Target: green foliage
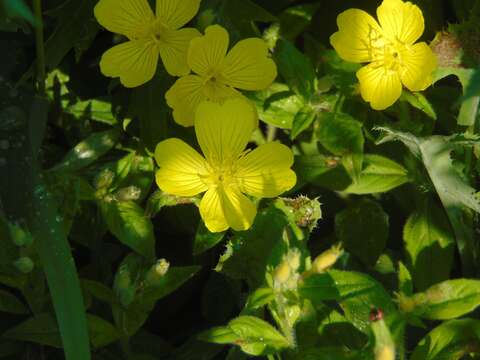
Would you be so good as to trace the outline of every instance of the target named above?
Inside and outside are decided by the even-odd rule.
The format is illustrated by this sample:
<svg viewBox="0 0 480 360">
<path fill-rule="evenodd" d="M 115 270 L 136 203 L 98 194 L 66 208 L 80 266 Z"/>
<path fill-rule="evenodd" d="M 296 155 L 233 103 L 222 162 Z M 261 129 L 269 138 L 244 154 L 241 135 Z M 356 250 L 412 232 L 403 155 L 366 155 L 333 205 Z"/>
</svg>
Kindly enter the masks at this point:
<svg viewBox="0 0 480 360">
<path fill-rule="evenodd" d="M 397 103 L 379 112 L 362 99 L 357 72 L 364 64 L 345 62 L 327 40 L 339 28 L 335 18 L 343 11 L 353 7 L 373 13 L 381 1 L 201 0 L 198 14 L 186 25 L 202 32 L 211 24 L 220 24 L 229 32 L 229 50 L 240 40 L 255 37 L 264 39 L 279 76 L 265 89 L 241 92 L 255 107 L 260 121 L 243 156 L 262 144 L 274 141 L 288 146 L 294 154 L 295 187 L 276 198 L 249 197 L 258 210 L 252 226 L 244 231 L 209 232 L 199 214 L 203 194 L 183 198 L 163 191 L 156 185 L 154 151 L 159 141 L 177 137 L 199 151 L 194 128 L 185 128 L 175 123 L 164 95 L 176 81 L 159 61 L 153 79 L 138 87 L 125 89 L 118 79 L 105 78 L 99 67 L 104 51 L 136 36 L 113 34 L 96 22 L 94 8 L 99 0 L 5 0 L 0 3 L 0 48 L 3 54 L 0 81 L 0 359 L 135 360 L 245 360 L 251 358 L 274 360 L 452 360 L 480 358 L 479 176 L 480 172 L 479 100 L 480 96 L 480 2 L 473 0 L 421 0 L 413 2 L 423 11 L 426 31 L 422 38 L 433 50 L 440 66 L 432 75 L 434 85 L 416 93 L 404 88 Z M 156 0 L 147 0 L 154 10 Z"/>
</svg>

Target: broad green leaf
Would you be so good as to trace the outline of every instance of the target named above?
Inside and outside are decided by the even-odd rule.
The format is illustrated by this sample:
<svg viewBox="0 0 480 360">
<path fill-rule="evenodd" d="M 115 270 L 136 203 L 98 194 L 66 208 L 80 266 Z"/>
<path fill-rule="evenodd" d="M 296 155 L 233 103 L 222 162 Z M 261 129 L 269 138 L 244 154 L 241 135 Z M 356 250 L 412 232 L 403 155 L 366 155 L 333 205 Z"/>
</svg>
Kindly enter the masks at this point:
<svg viewBox="0 0 480 360">
<path fill-rule="evenodd" d="M 420 341 L 414 350 L 410 358 L 412 360 L 434 360 L 461 359 L 465 355 L 472 352 L 478 353 L 478 349 L 480 346 L 480 321 L 475 319 L 452 320 L 441 324 L 435 328 Z"/>
<path fill-rule="evenodd" d="M 404 184 L 409 181 L 407 170 L 399 164 L 388 158 L 374 154 L 365 154 L 363 160 L 363 168 L 359 175 L 357 181 L 348 186 L 344 191 L 350 193 L 360 195 L 386 192 Z"/>
<path fill-rule="evenodd" d="M 411 275 L 407 267 L 401 262 L 399 262 L 398 267 L 398 288 L 399 292 L 409 296 L 413 294 L 413 283 Z"/>
<path fill-rule="evenodd" d="M 118 239 L 121 242 L 146 258 L 153 259 L 155 255 L 155 238 L 151 221 L 146 216 L 144 211 L 139 205 L 132 201 L 103 201 L 100 207 L 106 223 L 109 229 Z"/>
<path fill-rule="evenodd" d="M 5 12 L 8 17 L 19 17 L 29 22 L 33 25 L 35 25 L 36 21 L 32 12 L 27 4 L 25 4 L 24 0 L 4 0 L 3 4 L 0 4 L 0 7 L 4 7 Z"/>
<path fill-rule="evenodd" d="M 269 124 L 278 127 L 278 128 L 291 129 L 296 114 L 304 107 L 304 103 L 303 99 L 291 91 L 287 85 L 277 83 L 273 83 L 268 89 L 249 94 L 249 98 L 255 103 L 260 119 Z"/>
<path fill-rule="evenodd" d="M 402 132 L 386 128 L 378 128 L 387 134 L 380 142 L 381 143 L 396 140 L 403 142 L 416 157 L 422 161 L 437 192 L 447 213 L 449 219 L 455 234 L 457 246 L 462 260 L 462 265 L 466 275 L 473 273 L 474 266 L 476 255 L 473 243 L 473 235 L 471 231 L 471 226 L 467 223 L 469 216 L 466 207 L 476 212 L 480 212 L 480 200 L 475 195 L 476 191 L 458 174 L 452 163 L 451 153 L 455 144 L 449 138 L 438 136 L 433 136 L 425 138 L 419 138 L 409 133 Z"/>
<path fill-rule="evenodd" d="M 29 311 L 27 307 L 16 297 L 10 293 L 6 291 L 0 289 L 0 312 L 5 312 L 15 314 L 27 314 Z"/>
<path fill-rule="evenodd" d="M 353 182 L 342 165 L 341 164 L 341 159 L 334 156 L 326 156 L 318 154 L 320 155 L 301 155 L 295 157 L 294 170 L 296 172 L 298 179 L 298 183 L 306 182 L 314 184 L 318 186 L 327 188 L 334 191 L 341 191 L 347 188 Z"/>
<path fill-rule="evenodd" d="M 379 282 L 367 275 L 355 272 L 351 272 L 335 270 L 330 270 L 328 273 L 334 281 L 336 290 L 339 294 L 339 303 L 344 312 L 346 318 L 354 324 L 359 329 L 363 331 L 369 327 L 369 315 L 373 307 L 382 310 L 387 318 L 396 314 L 396 308 L 390 296 Z"/>
<path fill-rule="evenodd" d="M 64 159 L 52 169 L 53 171 L 73 172 L 81 169 L 91 164 L 100 157 L 112 149 L 118 141 L 120 137 L 120 133 L 117 129 L 113 129 L 93 134 L 83 141 L 79 143 L 65 155 Z"/>
<path fill-rule="evenodd" d="M 298 136 L 304 131 L 309 128 L 312 123 L 313 123 L 317 116 L 315 110 L 309 106 L 305 106 L 295 115 L 292 126 L 291 139 L 293 140 Z"/>
<path fill-rule="evenodd" d="M 300 284 L 299 291 L 300 296 L 308 299 L 315 304 L 317 304 L 327 300 L 340 300 L 340 294 L 335 285 L 333 278 L 327 273 L 323 273 L 321 274 L 314 274 L 308 277 Z"/>
<path fill-rule="evenodd" d="M 287 339 L 268 323 L 261 319 L 251 316 L 240 316 L 230 321 L 226 327 L 215 328 L 207 331 L 200 335 L 200 339 L 221 344 L 232 343 L 240 346 L 245 353 L 255 356 L 273 354 L 289 346 Z"/>
<path fill-rule="evenodd" d="M 335 232 L 339 241 L 343 243 L 346 249 L 367 265 L 373 266 L 384 249 L 389 235 L 389 220 L 388 216 L 377 202 L 367 199 L 362 199 L 336 215 L 335 220 Z"/>
<path fill-rule="evenodd" d="M 316 73 L 310 59 L 301 52 L 290 42 L 282 39 L 278 41 L 276 50 L 275 51 L 275 58 L 278 68 L 280 74 L 288 85 L 289 85 L 290 89 L 300 96 L 306 101 L 310 101 L 316 90 Z"/>
<path fill-rule="evenodd" d="M 431 199 L 425 199 L 420 206 L 409 218 L 405 225 L 403 234 L 408 264 L 412 271 L 413 279 L 416 289 L 422 291 L 432 285 L 449 278 L 453 260 L 455 241 L 447 222 L 447 219 L 443 210 L 437 206 L 436 202 Z M 436 262 L 441 263 L 443 266 L 431 266 Z"/>
<path fill-rule="evenodd" d="M 92 315 L 88 313 L 87 317 L 90 339 L 91 342 L 94 348 L 100 348 L 108 345 L 118 340 L 122 337 L 122 333 L 117 329 L 109 322 L 97 316 Z"/>
<path fill-rule="evenodd" d="M 432 286 L 425 291 L 421 293 L 414 294 L 412 298 L 414 306 L 413 313 L 423 318 L 435 320 L 446 320 L 461 316 L 472 311 L 480 305 L 480 280 L 464 279 L 456 279 L 452 280 L 448 280 Z"/>
<path fill-rule="evenodd" d="M 208 250 L 216 245 L 223 240 L 224 236 L 225 236 L 225 232 L 215 233 L 211 233 L 205 226 L 203 221 L 201 221 L 198 226 L 194 241 L 193 254 L 198 255 Z"/>
</svg>

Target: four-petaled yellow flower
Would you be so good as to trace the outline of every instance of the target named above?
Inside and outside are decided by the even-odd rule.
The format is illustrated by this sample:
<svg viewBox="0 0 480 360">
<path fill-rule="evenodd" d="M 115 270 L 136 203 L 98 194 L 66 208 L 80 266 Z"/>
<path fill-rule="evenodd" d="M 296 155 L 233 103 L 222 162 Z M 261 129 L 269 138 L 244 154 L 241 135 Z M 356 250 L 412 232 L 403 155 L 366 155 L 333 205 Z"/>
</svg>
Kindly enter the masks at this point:
<svg viewBox="0 0 480 360">
<path fill-rule="evenodd" d="M 402 84 L 411 91 L 422 91 L 432 83 L 432 72 L 437 68 L 437 61 L 435 55 L 427 44 L 423 42 L 415 44 L 424 31 L 424 19 L 421 11 L 416 5 L 400 0 L 384 0 L 377 10 L 378 23 L 374 18 L 364 11 L 357 9 L 350 9 L 340 14 L 337 18 L 339 30 L 331 36 L 330 41 L 340 57 L 348 61 L 360 63 L 371 62 L 356 73 L 360 83 L 360 91 L 364 100 L 370 102 L 372 109 L 383 110 L 390 106 L 400 97 L 402 90 Z"/>
<path fill-rule="evenodd" d="M 201 35 L 196 29 L 192 28 L 179 29 L 192 19 L 198 11 L 201 0 L 156 0 L 156 16 L 153 12 L 147 0 L 100 0 L 95 7 L 94 12 L 98 22 L 111 32 L 122 34 L 130 40 L 115 46 L 104 53 L 100 62 L 100 68 L 103 74 L 110 77 L 119 77 L 122 84 L 127 87 L 135 87 L 150 81 L 156 72 L 159 55 L 168 73 L 175 76 L 181 76 L 187 74 L 190 70 L 186 62 L 186 56 L 189 44 L 192 39 Z"/>
<path fill-rule="evenodd" d="M 179 196 L 190 197 L 205 192 L 200 203 L 200 214 L 207 228 L 213 232 L 224 231 L 230 227 L 238 231 L 248 229 L 252 224 L 256 214 L 256 208 L 252 201 L 243 194 L 247 194 L 257 198 L 266 198 L 275 197 L 292 188 L 296 182 L 296 175 L 290 168 L 293 163 L 293 153 L 287 146 L 275 142 L 262 145 L 252 151 L 244 151 L 257 124 L 256 112 L 253 107 L 243 98 L 227 99 L 223 104 L 207 101 L 198 106 L 195 116 L 195 130 L 198 142 L 205 158 L 183 141 L 175 138 L 165 140 L 158 144 L 155 153 L 155 158 L 160 168 L 156 174 L 156 181 L 161 190 Z"/>
<path fill-rule="evenodd" d="M 243 96 L 235 89 L 250 90 L 259 90 L 267 88 L 273 82 L 277 75 L 276 65 L 269 55 L 267 44 L 261 38 L 252 38 L 241 40 L 228 52 L 229 34 L 224 28 L 218 25 L 214 25 L 207 28 L 204 36 L 193 39 L 190 44 L 187 57 L 188 65 L 194 73 L 180 78 L 165 95 L 168 105 L 174 110 L 173 115 L 176 122 L 184 126 L 193 126 L 196 108 L 203 100 L 208 100 L 221 103 L 228 98 Z"/>
</svg>

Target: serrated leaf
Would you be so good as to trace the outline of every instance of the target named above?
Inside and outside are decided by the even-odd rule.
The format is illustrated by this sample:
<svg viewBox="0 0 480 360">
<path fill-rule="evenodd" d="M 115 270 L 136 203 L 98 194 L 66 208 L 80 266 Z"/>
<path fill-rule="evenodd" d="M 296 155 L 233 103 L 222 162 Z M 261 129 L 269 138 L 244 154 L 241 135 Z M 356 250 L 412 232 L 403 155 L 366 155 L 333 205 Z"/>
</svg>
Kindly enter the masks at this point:
<svg viewBox="0 0 480 360">
<path fill-rule="evenodd" d="M 416 92 L 403 91 L 400 99 L 406 101 L 411 105 L 417 109 L 425 113 L 426 115 L 435 120 L 437 119 L 437 115 L 434 109 L 430 103 L 422 93 Z"/>
<path fill-rule="evenodd" d="M 100 206 L 104 218 L 109 230 L 117 237 L 120 242 L 147 258 L 153 259 L 155 255 L 155 238 L 153 230 L 153 226 L 149 218 L 147 218 L 144 211 L 139 205 L 132 201 L 111 201 L 109 202 L 103 201 Z"/>
<path fill-rule="evenodd" d="M 422 161 L 437 192 L 447 213 L 449 219 L 455 233 L 456 241 L 462 261 L 463 268 L 466 274 L 472 274 L 476 256 L 473 243 L 473 235 L 471 232 L 471 226 L 466 223 L 469 216 L 465 208 L 468 208 L 476 212 L 480 212 L 480 199 L 475 195 L 476 191 L 457 173 L 452 163 L 451 153 L 455 144 L 445 137 L 438 136 L 434 136 L 423 138 L 419 138 L 409 133 L 402 132 L 386 128 L 377 128 L 387 134 L 381 141 L 381 143 L 394 140 L 398 140 L 404 143 L 417 158 Z"/>
<path fill-rule="evenodd" d="M 412 270 L 413 280 L 417 289 L 421 291 L 436 283 L 448 279 L 451 269 L 453 260 L 455 240 L 447 225 L 447 219 L 442 209 L 436 206 L 435 202 L 430 199 L 426 199 L 418 209 L 410 216 L 405 225 L 403 235 L 405 243 L 405 249 L 407 253 L 408 264 Z M 436 262 L 440 262 L 443 266 L 431 266 Z"/>
<path fill-rule="evenodd" d="M 373 266 L 383 251 L 385 247 L 389 232 L 389 218 L 378 203 L 367 199 L 362 199 L 336 215 L 335 220 L 335 232 L 339 241 L 343 243 L 346 249 L 367 265 Z"/>
<path fill-rule="evenodd" d="M 271 302 L 275 297 L 273 289 L 265 287 L 256 289 L 254 292 L 252 292 L 248 298 L 243 311 L 245 314 L 259 308 L 265 306 Z"/>
</svg>

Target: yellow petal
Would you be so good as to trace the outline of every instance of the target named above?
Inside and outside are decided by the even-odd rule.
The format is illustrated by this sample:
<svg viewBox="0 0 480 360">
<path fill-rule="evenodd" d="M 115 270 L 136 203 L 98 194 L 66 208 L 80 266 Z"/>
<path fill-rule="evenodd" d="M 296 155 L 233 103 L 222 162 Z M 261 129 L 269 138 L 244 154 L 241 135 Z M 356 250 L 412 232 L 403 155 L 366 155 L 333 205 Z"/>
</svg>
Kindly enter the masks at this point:
<svg viewBox="0 0 480 360">
<path fill-rule="evenodd" d="M 421 91 L 431 85 L 432 81 L 432 73 L 437 67 L 437 59 L 431 48 L 426 43 L 422 42 L 423 43 L 418 43 L 401 51 L 399 55 L 402 60 L 403 66 L 401 70 L 400 76 L 403 83 L 410 91 Z"/>
<path fill-rule="evenodd" d="M 260 146 L 240 159 L 237 164 L 238 169 L 236 175 L 237 181 L 239 182 L 241 191 L 248 194 L 259 198 L 266 197 L 275 197 L 292 188 L 296 182 L 296 175 L 290 168 L 293 164 L 293 154 L 290 148 L 280 143 L 269 143 Z"/>
<path fill-rule="evenodd" d="M 201 0 L 157 0 L 156 5 L 156 14 L 158 19 L 167 26 L 171 29 L 178 29 L 190 21 L 198 12 Z"/>
<path fill-rule="evenodd" d="M 104 27 L 110 31 L 116 33 L 122 34 L 132 39 L 140 38 L 146 31 L 149 25 L 155 20 L 153 12 L 149 5 L 147 0 L 100 0 L 94 8 L 94 14 L 98 22 Z"/>
<path fill-rule="evenodd" d="M 275 63 L 269 56 L 268 46 L 262 39 L 256 38 L 241 40 L 230 50 L 224 61 L 221 73 L 221 76 L 228 85 L 245 90 L 260 90 L 269 87 L 277 75 L 277 69 Z"/>
<path fill-rule="evenodd" d="M 236 231 L 243 231 L 249 229 L 253 223 L 256 213 L 256 208 L 252 201 L 242 194 L 238 188 L 234 186 L 232 187 L 226 187 L 223 191 L 219 191 L 221 196 L 223 212 L 229 226 Z"/>
<path fill-rule="evenodd" d="M 253 132 L 257 125 L 258 118 L 253 106 L 243 98 L 227 99 L 223 104 L 220 104 L 208 101 L 202 102 L 198 107 L 195 114 L 195 129 L 198 142 L 206 158 L 211 164 L 220 165 L 231 165 L 244 150 Z"/>
<path fill-rule="evenodd" d="M 406 44 L 413 44 L 424 33 L 424 20 L 422 12 L 418 7 L 410 2 L 404 2 L 401 0 L 384 0 L 381 5 L 377 8 L 377 16 L 385 35 L 392 41 L 399 41 Z"/>
<path fill-rule="evenodd" d="M 189 65 L 193 72 L 203 76 L 211 76 L 215 72 L 219 70 L 227 52 L 229 43 L 229 36 L 227 31 L 222 27 L 218 25 L 211 25 L 205 31 L 205 35 L 192 40 L 189 48 L 187 60 Z"/>
<path fill-rule="evenodd" d="M 376 110 L 383 110 L 392 105 L 401 96 L 402 86 L 398 73 L 372 63 L 363 67 L 357 72 L 357 76 L 360 82 L 360 91 L 364 100 L 370 103 L 371 107 Z"/>
<path fill-rule="evenodd" d="M 340 57 L 347 61 L 359 63 L 372 61 L 372 46 L 380 46 L 383 42 L 380 27 L 374 18 L 364 11 L 357 9 L 350 9 L 341 13 L 337 18 L 337 23 L 339 30 L 330 37 L 330 42 Z"/>
<path fill-rule="evenodd" d="M 201 178 L 207 173 L 207 165 L 205 159 L 196 151 L 183 141 L 175 138 L 171 138 L 161 142 L 157 146 L 155 152 L 155 158 L 160 168 L 156 174 L 156 180 L 157 184 L 162 191 L 174 195 L 187 197 L 196 195 L 207 190 L 207 187 Z"/>
<path fill-rule="evenodd" d="M 167 103 L 173 110 L 174 121 L 183 126 L 193 126 L 194 122 L 196 108 L 202 101 L 207 100 L 203 90 L 203 79 L 196 75 L 188 75 L 178 79 L 170 89 L 166 92 L 165 96 Z"/>
<path fill-rule="evenodd" d="M 115 46 L 104 53 L 100 61 L 100 67 L 101 71 L 105 76 L 114 77 L 120 77 L 120 82 L 126 87 L 134 87 L 142 85 L 152 79 L 155 73 L 158 61 L 159 54 L 157 46 L 152 40 L 146 39 L 141 39 L 126 42 Z"/>
<path fill-rule="evenodd" d="M 216 188 L 212 188 L 207 191 L 201 200 L 199 209 L 202 218 L 207 228 L 210 232 L 219 232 L 227 230 L 229 227 L 226 220 L 222 206 L 221 199 L 220 195 Z"/>
<path fill-rule="evenodd" d="M 163 32 L 159 44 L 160 56 L 167 72 L 173 76 L 182 76 L 188 74 L 190 71 L 187 61 L 187 54 L 190 41 L 195 38 L 201 36 L 200 32 L 193 28 L 184 28 L 179 30 L 170 30 Z"/>
</svg>

